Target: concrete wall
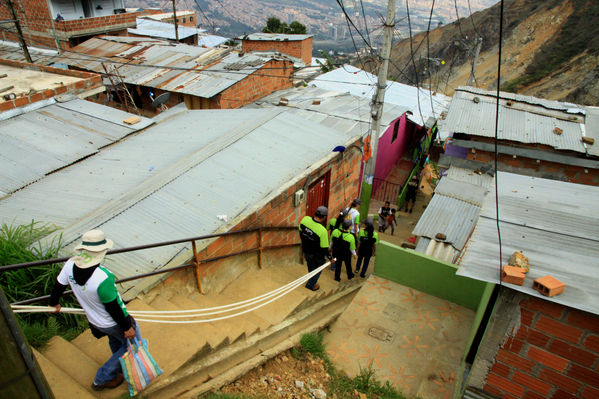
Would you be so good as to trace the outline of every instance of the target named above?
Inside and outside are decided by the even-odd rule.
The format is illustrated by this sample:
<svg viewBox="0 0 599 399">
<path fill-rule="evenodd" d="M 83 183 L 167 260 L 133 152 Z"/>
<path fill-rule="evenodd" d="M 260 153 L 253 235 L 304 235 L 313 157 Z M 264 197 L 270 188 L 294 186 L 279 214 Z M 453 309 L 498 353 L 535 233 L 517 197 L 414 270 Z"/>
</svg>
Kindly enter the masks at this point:
<svg viewBox="0 0 599 399">
<path fill-rule="evenodd" d="M 377 255 L 375 259 L 375 275 L 388 279 L 440 298 L 447 300 L 474 310 L 478 309 L 486 289 L 487 283 L 456 275 L 457 267 L 452 264 L 408 249 L 404 249 L 386 242 L 379 242 L 377 249 Z"/>
<path fill-rule="evenodd" d="M 301 188 L 306 192 L 309 184 L 331 170 L 331 182 L 329 198 L 329 212 L 337 211 L 358 196 L 359 174 L 361 152 L 349 149 L 340 157 L 336 157 L 306 176 L 297 178 L 281 189 L 280 193 L 236 224 L 231 230 L 240 230 L 264 226 L 298 226 L 300 221 L 306 214 L 306 201 L 295 207 L 293 201 L 294 193 Z M 201 277 L 204 292 L 219 292 L 232 280 L 249 268 L 257 267 L 257 253 L 213 262 L 203 265 Z M 256 247 L 258 243 L 258 233 L 248 233 L 237 236 L 221 237 L 206 245 L 198 245 L 200 259 L 206 259 Z M 300 255 L 298 247 L 293 247 L 264 252 L 263 267 L 278 266 L 299 261 Z M 296 229 L 262 233 L 262 245 L 266 246 L 299 243 L 299 235 Z"/>
<path fill-rule="evenodd" d="M 295 57 L 300 58 L 305 64 L 309 65 L 311 64 L 313 43 L 313 37 L 302 40 L 287 41 L 275 40 L 271 41 L 259 40 L 242 40 L 242 51 L 247 52 L 256 51 L 260 52 L 267 51 L 275 51 Z"/>
<path fill-rule="evenodd" d="M 29 0 L 20 2 L 14 2 L 17 13 L 27 44 L 31 46 L 56 48 L 57 39 L 63 49 L 70 49 L 69 38 L 76 36 L 110 33 L 124 30 L 128 27 L 136 27 L 136 17 L 144 14 L 147 12 L 139 12 L 109 15 L 105 16 L 61 21 L 53 21 L 57 15 L 50 15 L 46 0 Z M 0 9 L 0 19 L 13 19 L 7 7 L 3 5 Z M 10 34 L 3 34 L 4 39 L 18 41 L 16 35 Z"/>
<path fill-rule="evenodd" d="M 570 398 L 599 398 L 599 320 L 598 316 L 504 288 L 488 327 L 472 371 L 468 384 L 498 397 L 509 398 L 549 398 L 553 399 Z"/>
<path fill-rule="evenodd" d="M 407 131 L 409 122 L 404 114 L 392 123 L 390 125 L 379 140 L 377 151 L 377 157 L 374 177 L 378 179 L 385 179 L 393 168 L 402 157 L 409 145 L 410 135 Z M 393 132 L 395 123 L 399 123 L 397 138 L 393 142 Z"/>
</svg>

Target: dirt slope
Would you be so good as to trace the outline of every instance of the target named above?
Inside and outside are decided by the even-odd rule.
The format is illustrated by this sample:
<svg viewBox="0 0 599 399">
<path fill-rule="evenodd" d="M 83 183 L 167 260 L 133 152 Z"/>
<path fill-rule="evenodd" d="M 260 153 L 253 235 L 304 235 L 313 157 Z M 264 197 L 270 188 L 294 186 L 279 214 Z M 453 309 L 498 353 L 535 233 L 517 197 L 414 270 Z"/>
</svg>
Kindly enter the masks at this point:
<svg viewBox="0 0 599 399">
<path fill-rule="evenodd" d="M 596 4 L 589 0 L 505 0 L 501 88 L 505 90 L 551 99 L 569 101 L 589 105 L 599 105 L 599 54 L 594 26 L 599 26 L 599 19 Z M 456 87 L 467 84 L 469 78 L 476 47 L 475 38 L 481 36 L 483 40 L 473 85 L 487 89 L 496 89 L 499 27 L 499 4 L 468 17 L 431 31 L 428 47 L 425 33 L 414 36 L 412 40 L 414 59 L 410 57 L 410 39 L 394 44 L 389 74 L 395 79 L 405 83 L 418 84 L 451 95 Z"/>
</svg>

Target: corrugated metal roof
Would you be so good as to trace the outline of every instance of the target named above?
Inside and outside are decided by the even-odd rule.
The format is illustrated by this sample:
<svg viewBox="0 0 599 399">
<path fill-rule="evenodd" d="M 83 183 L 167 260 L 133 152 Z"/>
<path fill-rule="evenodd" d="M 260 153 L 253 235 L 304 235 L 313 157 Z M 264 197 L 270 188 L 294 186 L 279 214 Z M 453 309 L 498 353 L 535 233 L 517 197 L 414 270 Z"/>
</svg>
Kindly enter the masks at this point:
<svg viewBox="0 0 599 399">
<path fill-rule="evenodd" d="M 434 195 L 423 214 L 414 228 L 412 233 L 416 235 L 434 238 L 438 232 L 446 236 L 445 242 L 449 243 L 458 250 L 462 249 L 466 242 L 475 225 L 480 213 L 480 207 L 457 199 L 440 195 Z"/>
<path fill-rule="evenodd" d="M 365 135 L 368 131 L 370 120 L 370 100 L 365 98 L 345 93 L 343 94 L 310 86 L 281 90 L 261 99 L 255 103 L 248 106 L 252 108 L 259 107 L 277 107 L 283 98 L 288 100 L 286 107 L 308 111 L 307 117 L 311 119 L 328 120 L 324 122 L 345 130 L 353 135 Z M 385 104 L 381 121 L 381 137 L 385 132 L 387 127 L 395 120 L 406 112 L 408 108 L 390 104 Z"/>
<path fill-rule="evenodd" d="M 0 40 L 0 58 L 14 61 L 27 62 L 19 43 L 15 42 Z M 55 59 L 59 56 L 58 52 L 54 50 L 42 49 L 34 47 L 28 47 L 29 52 L 34 63 L 42 65 L 49 65 L 55 62 Z"/>
<path fill-rule="evenodd" d="M 501 93 L 499 117 L 498 139 L 524 143 L 535 143 L 547 145 L 559 150 L 568 150 L 586 153 L 586 149 L 581 140 L 584 129 L 584 111 L 574 104 L 546 100 L 507 93 Z M 494 137 L 495 126 L 496 101 L 493 92 L 472 88 L 459 88 L 453 96 L 446 119 L 439 123 L 440 130 L 459 133 L 464 133 L 476 136 Z M 562 129 L 562 134 L 553 133 L 555 128 Z"/>
<path fill-rule="evenodd" d="M 488 189 L 494 184 L 494 177 L 487 174 L 476 174 L 473 170 L 452 166 L 447 171 L 447 176 L 451 179 L 469 183 L 478 186 Z"/>
<path fill-rule="evenodd" d="M 243 40 L 262 41 L 301 41 L 309 38 L 314 35 L 300 34 L 291 34 L 269 33 L 254 33 L 238 37 Z"/>
<path fill-rule="evenodd" d="M 54 171 L 95 153 L 101 148 L 150 125 L 154 121 L 145 118 L 133 125 L 124 124 L 123 120 L 134 115 L 87 101 L 77 99 L 63 103 L 54 103 L 49 105 L 5 120 L 0 120 L 0 147 L 2 151 L 0 155 L 0 191 L 8 194 L 20 189 Z"/>
<path fill-rule="evenodd" d="M 599 315 L 599 279 L 597 272 L 599 265 L 599 217 L 595 209 L 599 192 L 599 187 L 589 186 L 499 172 L 497 176 L 499 187 L 499 212 L 503 259 L 499 260 L 499 245 L 497 235 L 495 213 L 495 202 L 493 193 L 487 196 L 479 220 L 471 238 L 462 253 L 458 274 L 493 283 L 499 283 L 499 264 L 506 264 L 511 254 L 516 251 L 521 251 L 530 259 L 530 271 L 523 286 L 505 284 L 510 288 L 551 301 Z M 531 288 L 533 280 L 549 274 L 567 284 L 564 293 L 553 297 L 544 297 Z"/>
<path fill-rule="evenodd" d="M 32 219 L 61 226 L 64 241 L 72 247 L 84 231 L 99 227 L 121 247 L 225 231 L 253 212 L 261 202 L 269 201 L 279 189 L 291 184 L 305 171 L 318 165 L 329 156 L 333 157 L 332 148 L 349 143 L 347 135 L 280 109 L 242 109 L 236 110 L 185 111 L 174 115 L 147 129 L 141 134 L 132 136 L 82 161 L 54 173 L 2 200 L 0 208 L 0 223 L 29 223 Z M 118 277 L 123 277 L 159 269 L 187 247 L 183 244 L 168 247 L 111 256 L 113 262 L 108 264 Z M 145 280 L 125 284 L 129 298 L 153 280 Z M 215 217 L 222 214 L 229 216 L 228 224 Z"/>
<path fill-rule="evenodd" d="M 61 62 L 81 68 L 104 73 L 104 69 L 98 56 L 129 64 L 123 65 L 106 63 L 112 71 L 112 65 L 116 66 L 124 81 L 130 84 L 157 88 L 168 91 L 209 98 L 221 92 L 254 72 L 275 56 L 267 58 L 249 54 L 232 53 L 227 49 L 206 48 L 143 38 L 105 36 L 91 39 L 77 46 L 74 51 L 92 56 L 89 60 L 81 60 L 81 53 L 74 60 L 71 54 L 59 60 Z M 204 69 L 208 62 L 216 64 Z"/>
<path fill-rule="evenodd" d="M 176 39 L 174 24 L 163 22 L 156 20 L 148 19 L 145 17 L 136 19 L 136 28 L 128 28 L 127 31 L 132 34 L 144 36 L 155 37 L 174 40 Z M 198 34 L 198 29 L 181 25 L 177 26 L 179 39 L 182 39 L 193 36 Z"/>
<path fill-rule="evenodd" d="M 587 145 L 587 150 L 589 155 L 599 156 L 599 107 L 584 107 L 586 112 L 585 129 L 585 136 L 593 138 L 595 142 L 593 145 Z"/>
<path fill-rule="evenodd" d="M 216 35 L 204 34 L 199 34 L 198 37 L 198 46 L 212 47 L 216 47 L 228 41 L 229 40 L 228 38 Z"/>
<path fill-rule="evenodd" d="M 413 230 L 413 234 L 434 240 L 437 233 L 443 233 L 446 237 L 445 243 L 451 244 L 458 252 L 464 247 L 479 217 L 483 202 L 488 193 L 488 179 L 478 175 L 479 179 L 475 178 L 462 169 L 451 166 L 446 177 L 442 177 L 435 189 L 435 193 Z M 428 245 L 420 248 L 424 254 L 428 251 L 437 251 L 436 247 L 431 249 Z M 440 251 L 444 256 L 448 256 L 446 252 Z"/>
<path fill-rule="evenodd" d="M 443 111 L 447 110 L 451 99 L 443 94 L 437 93 L 432 95 L 429 91 L 397 82 L 388 81 L 384 96 L 385 108 L 390 104 L 404 107 L 412 113 L 408 118 L 422 127 L 430 117 L 437 119 Z M 376 76 L 350 65 L 343 65 L 342 67 L 321 75 L 314 79 L 310 84 L 321 88 L 341 93 L 348 92 L 353 95 L 366 98 L 370 101 L 375 93 L 376 84 L 378 80 Z"/>
</svg>

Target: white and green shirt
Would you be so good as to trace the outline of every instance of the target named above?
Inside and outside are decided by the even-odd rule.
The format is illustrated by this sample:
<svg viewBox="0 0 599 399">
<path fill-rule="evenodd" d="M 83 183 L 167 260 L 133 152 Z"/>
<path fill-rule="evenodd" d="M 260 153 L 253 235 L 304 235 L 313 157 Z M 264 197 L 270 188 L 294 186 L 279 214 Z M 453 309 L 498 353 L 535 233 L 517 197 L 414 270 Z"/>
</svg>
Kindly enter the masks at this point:
<svg viewBox="0 0 599 399">
<path fill-rule="evenodd" d="M 78 285 L 75 281 L 73 274 L 74 261 L 70 258 L 65 264 L 57 278 L 58 282 L 63 285 L 70 285 L 71 288 L 78 301 L 84 310 L 90 323 L 97 327 L 104 328 L 115 326 L 117 324 L 107 311 L 104 304 L 117 300 L 125 316 L 129 315 L 116 287 L 114 275 L 102 266 L 98 266 L 83 286 Z"/>
</svg>

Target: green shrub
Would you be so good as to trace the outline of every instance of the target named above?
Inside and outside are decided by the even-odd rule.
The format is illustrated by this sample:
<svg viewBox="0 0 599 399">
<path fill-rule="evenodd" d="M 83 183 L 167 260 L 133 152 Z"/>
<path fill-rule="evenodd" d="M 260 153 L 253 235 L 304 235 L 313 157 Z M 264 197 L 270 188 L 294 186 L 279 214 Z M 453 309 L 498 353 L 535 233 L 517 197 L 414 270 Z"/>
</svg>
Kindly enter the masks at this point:
<svg viewBox="0 0 599 399">
<path fill-rule="evenodd" d="M 43 241 L 44 238 L 56 231 L 56 227 L 33 221 L 29 224 L 16 226 L 4 224 L 0 227 L 0 266 L 23 263 L 59 257 L 59 251 L 62 245 L 62 235 L 50 241 Z M 60 263 L 51 265 L 37 266 L 12 271 L 0 272 L 0 285 L 10 303 L 46 295 L 50 293 L 62 266 Z M 62 313 L 51 317 L 48 313 L 19 313 L 17 317 L 30 344 L 38 348 L 42 346 L 53 336 L 58 334 L 67 339 L 73 338 L 87 327 L 85 319 L 80 316 Z M 76 298 L 69 296 L 64 296 L 61 302 L 64 307 L 77 306 Z"/>
</svg>

